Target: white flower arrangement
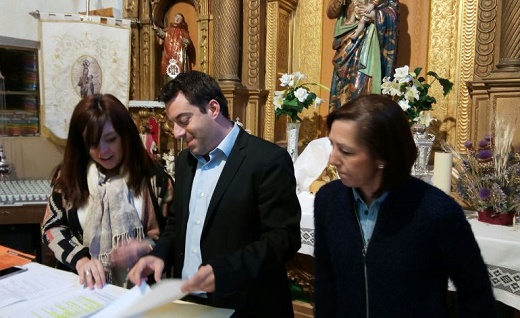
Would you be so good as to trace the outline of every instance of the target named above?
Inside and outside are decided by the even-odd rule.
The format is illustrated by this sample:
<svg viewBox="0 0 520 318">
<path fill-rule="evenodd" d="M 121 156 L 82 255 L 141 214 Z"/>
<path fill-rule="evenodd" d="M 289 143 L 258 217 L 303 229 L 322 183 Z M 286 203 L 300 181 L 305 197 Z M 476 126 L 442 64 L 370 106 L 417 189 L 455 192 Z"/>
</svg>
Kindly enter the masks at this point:
<svg viewBox="0 0 520 318">
<path fill-rule="evenodd" d="M 429 89 L 433 83 L 427 83 L 425 77 L 419 77 L 422 68 L 417 68 L 411 73 L 408 66 L 404 66 L 396 69 L 393 78 L 388 77 L 384 77 L 380 92 L 384 95 L 390 95 L 395 99 L 406 114 L 409 120 L 410 126 L 417 122 L 422 124 L 428 127 L 435 118 L 431 118 L 429 110 L 431 110 L 434 103 L 436 103 L 436 99 L 428 94 Z M 425 74 L 431 76 L 440 83 L 443 89 L 443 96 L 445 96 L 452 90 L 453 83 L 447 79 L 441 77 L 434 72 L 430 71 Z"/>
<path fill-rule="evenodd" d="M 328 88 L 316 82 L 303 82 L 306 77 L 302 72 L 295 72 L 291 74 L 284 73 L 279 79 L 282 87 L 287 87 L 282 91 L 275 91 L 273 103 L 275 108 L 275 114 L 277 118 L 282 115 L 286 115 L 293 123 L 302 120 L 298 115 L 312 104 L 316 109 L 324 100 L 316 96 L 316 94 L 307 87 L 313 85 L 318 86 L 328 90 Z"/>
</svg>

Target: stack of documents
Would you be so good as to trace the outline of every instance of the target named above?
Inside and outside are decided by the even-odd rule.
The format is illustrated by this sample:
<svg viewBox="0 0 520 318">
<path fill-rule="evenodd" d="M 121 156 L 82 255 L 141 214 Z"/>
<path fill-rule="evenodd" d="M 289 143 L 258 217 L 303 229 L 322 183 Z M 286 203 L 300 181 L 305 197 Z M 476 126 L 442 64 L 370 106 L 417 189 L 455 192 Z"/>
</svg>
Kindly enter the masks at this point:
<svg viewBox="0 0 520 318">
<path fill-rule="evenodd" d="M 107 285 L 100 289 L 96 288 L 91 290 L 80 285 L 78 276 L 72 273 L 59 270 L 35 263 L 25 264 L 28 270 L 22 273 L 0 280 L 0 318 L 38 317 L 42 318 L 61 317 L 121 317 L 206 317 L 210 318 L 229 317 L 233 314 L 232 310 L 206 306 L 179 301 L 184 295 L 180 290 L 181 280 L 175 279 L 166 279 L 150 287 L 144 283 L 129 290 L 112 285 Z"/>
</svg>

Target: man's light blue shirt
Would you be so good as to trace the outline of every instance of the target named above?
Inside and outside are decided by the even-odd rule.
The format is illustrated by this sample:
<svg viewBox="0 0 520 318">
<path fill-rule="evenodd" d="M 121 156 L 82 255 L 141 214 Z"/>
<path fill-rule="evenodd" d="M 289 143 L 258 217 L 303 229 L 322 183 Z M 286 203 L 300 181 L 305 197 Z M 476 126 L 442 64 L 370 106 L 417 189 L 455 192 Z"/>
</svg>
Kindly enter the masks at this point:
<svg viewBox="0 0 520 318">
<path fill-rule="evenodd" d="M 206 161 L 202 155 L 194 155 L 198 162 L 192 186 L 189 207 L 189 217 L 187 225 L 184 262 L 182 273 L 182 279 L 188 279 L 194 275 L 197 271 L 202 262 L 200 247 L 200 243 L 202 231 L 210 201 L 217 183 L 236 140 L 240 130 L 236 123 L 231 131 L 221 142 L 216 148 L 209 153 L 209 161 Z"/>
<path fill-rule="evenodd" d="M 355 200 L 355 206 L 356 210 L 363 234 L 363 237 L 365 246 L 368 246 L 374 229 L 378 214 L 380 206 L 387 196 L 388 192 L 384 193 L 378 198 L 368 207 L 356 188 L 353 188 L 353 193 Z"/>
</svg>

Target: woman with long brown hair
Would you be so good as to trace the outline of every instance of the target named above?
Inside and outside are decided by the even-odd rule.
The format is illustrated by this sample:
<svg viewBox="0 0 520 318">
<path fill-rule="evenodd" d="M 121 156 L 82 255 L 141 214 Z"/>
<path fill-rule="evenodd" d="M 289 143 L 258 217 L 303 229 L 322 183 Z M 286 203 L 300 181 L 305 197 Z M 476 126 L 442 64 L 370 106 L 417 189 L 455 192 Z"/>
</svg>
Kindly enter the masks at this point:
<svg viewBox="0 0 520 318">
<path fill-rule="evenodd" d="M 152 250 L 164 225 L 173 200 L 173 181 L 161 165 L 150 157 L 142 144 L 138 130 L 125 106 L 115 96 L 108 94 L 95 94 L 82 99 L 75 108 L 71 117 L 66 147 L 63 160 L 57 168 L 52 180 L 53 191 L 48 203 L 42 226 L 43 241 L 47 244 L 61 264 L 78 273 L 81 283 L 90 287 L 102 287 L 106 282 L 121 286 L 127 286 L 127 269 L 133 266 L 137 259 Z"/>
</svg>

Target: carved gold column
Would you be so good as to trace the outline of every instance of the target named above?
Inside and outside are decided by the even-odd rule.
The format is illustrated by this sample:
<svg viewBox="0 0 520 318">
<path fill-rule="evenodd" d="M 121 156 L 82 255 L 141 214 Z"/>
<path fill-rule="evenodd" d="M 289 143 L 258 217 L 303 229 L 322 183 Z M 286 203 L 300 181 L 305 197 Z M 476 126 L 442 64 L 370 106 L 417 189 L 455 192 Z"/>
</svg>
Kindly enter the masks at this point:
<svg viewBox="0 0 520 318">
<path fill-rule="evenodd" d="M 157 82 L 157 73 L 155 69 L 156 61 L 156 49 L 154 43 L 154 33 L 150 21 L 151 13 L 147 2 L 141 2 L 134 0 L 124 0 L 123 13 L 125 18 L 133 19 L 135 21 L 132 25 L 131 42 L 131 60 L 130 99 L 151 100 L 155 98 Z"/>
<path fill-rule="evenodd" d="M 219 81 L 223 92 L 228 101 L 229 111 L 231 119 L 234 120 L 239 116 L 242 120 L 245 116 L 245 112 L 248 94 L 247 89 L 241 84 L 238 72 L 241 59 L 240 55 L 241 31 L 241 7 L 242 1 L 238 0 L 220 0 L 213 3 L 215 20 L 214 47 L 214 56 L 218 59 L 214 65 L 215 76 Z"/>
<path fill-rule="evenodd" d="M 130 73 L 129 94 L 130 100 L 135 98 L 136 95 L 138 95 L 139 85 L 139 80 L 138 76 L 140 51 L 139 49 L 140 45 L 139 40 L 140 36 L 140 32 L 139 28 L 137 24 L 133 24 L 131 30 L 131 48 Z M 139 16 L 138 7 L 138 2 L 135 0 L 125 0 L 123 6 L 123 17 L 127 19 L 133 19 L 138 20 Z"/>
<path fill-rule="evenodd" d="M 215 45 L 214 52 L 218 60 L 214 67 L 215 73 L 215 77 L 222 82 L 239 82 L 238 72 L 239 68 L 240 54 L 240 20 L 241 0 L 220 0 L 214 2 L 215 14 L 216 21 L 215 26 Z"/>
<path fill-rule="evenodd" d="M 275 116 L 273 102 L 274 91 L 277 90 L 279 73 L 285 73 L 289 71 L 289 68 L 292 49 L 291 36 L 293 31 L 292 18 L 298 4 L 298 0 L 267 0 L 267 27 L 266 50 L 266 70 L 265 87 L 269 92 L 265 110 L 264 131 L 263 138 L 271 141 L 275 141 Z"/>
<path fill-rule="evenodd" d="M 138 71 L 139 81 L 140 82 L 139 89 L 138 99 L 143 100 L 154 100 L 157 93 L 156 89 L 158 80 L 157 76 L 158 76 L 157 68 L 156 49 L 154 36 L 155 35 L 151 25 L 144 25 L 140 30 L 140 54 L 139 52 L 140 60 L 140 67 Z"/>
<path fill-rule="evenodd" d="M 243 15 L 243 26 L 242 31 L 244 35 L 243 39 L 242 62 L 242 83 L 246 86 L 249 91 L 249 97 L 246 107 L 243 112 L 241 119 L 245 128 L 250 130 L 254 135 L 263 136 L 265 106 L 266 106 L 267 91 L 265 89 L 265 69 L 266 59 L 264 54 L 265 50 L 266 16 L 266 2 L 262 0 L 244 0 Z"/>
<path fill-rule="evenodd" d="M 209 0 L 202 1 L 195 1 L 195 7 L 198 13 L 198 34 L 199 44 L 197 53 L 198 65 L 198 70 L 205 73 L 209 74 L 213 74 L 213 54 L 209 47 L 213 47 L 213 37 L 212 33 L 213 27 L 213 18 L 210 12 L 209 7 Z"/>
<path fill-rule="evenodd" d="M 520 1 L 503 0 L 502 4 L 501 29 L 501 33 L 500 56 L 497 68 L 502 71 L 519 71 L 520 69 L 520 12 Z"/>
</svg>

